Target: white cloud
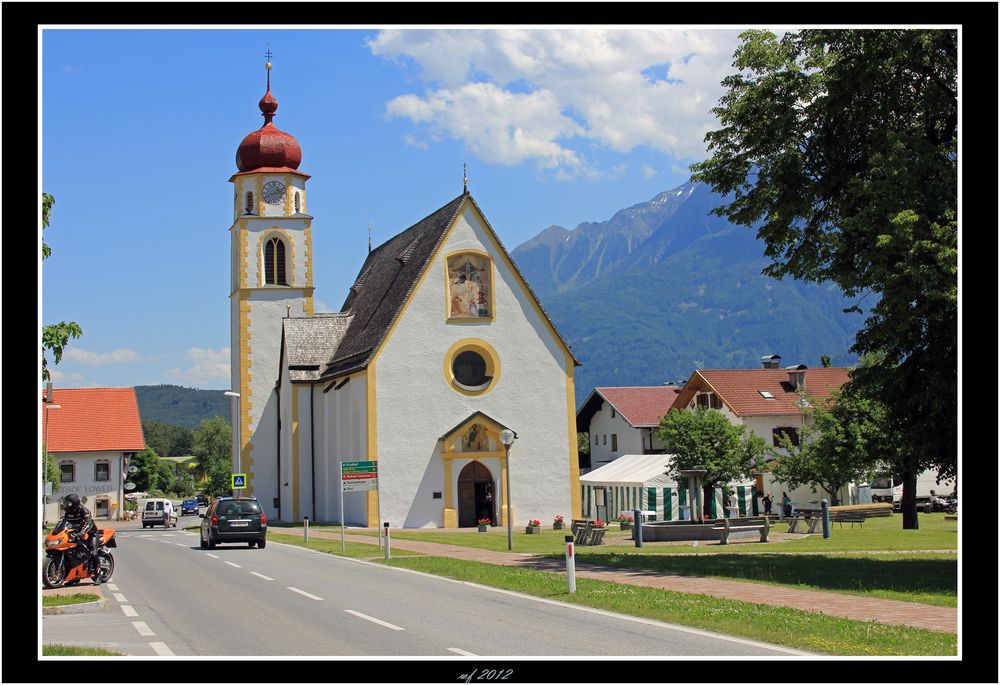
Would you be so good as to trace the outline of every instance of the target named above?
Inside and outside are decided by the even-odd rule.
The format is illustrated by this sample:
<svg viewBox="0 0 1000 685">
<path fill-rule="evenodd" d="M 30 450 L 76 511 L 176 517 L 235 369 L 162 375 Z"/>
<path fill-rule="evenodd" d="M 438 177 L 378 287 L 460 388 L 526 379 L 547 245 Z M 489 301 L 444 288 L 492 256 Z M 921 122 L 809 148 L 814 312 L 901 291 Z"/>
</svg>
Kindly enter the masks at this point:
<svg viewBox="0 0 1000 685">
<path fill-rule="evenodd" d="M 647 165 L 643 165 L 641 170 L 645 178 L 651 178 L 657 175 L 657 170 Z"/>
<path fill-rule="evenodd" d="M 546 168 L 584 169 L 585 165 L 575 152 L 560 145 L 555 140 L 584 133 L 581 127 L 572 119 L 562 114 L 558 102 L 551 92 L 539 89 L 531 93 L 514 93 L 490 83 L 467 83 L 455 89 L 430 90 L 424 98 L 413 95 L 401 95 L 387 103 L 387 114 L 391 117 L 405 117 L 416 123 L 427 124 L 434 133 L 442 132 L 464 141 L 469 150 L 486 162 L 511 165 L 533 159 Z"/>
<path fill-rule="evenodd" d="M 720 82 L 730 71 L 738 32 L 733 30 L 620 29 L 541 30 L 509 29 L 501 30 L 384 30 L 368 44 L 373 53 L 400 64 L 418 64 L 422 78 L 433 85 L 424 95 L 402 95 L 388 102 L 387 113 L 462 140 L 469 149 L 486 161 L 513 165 L 529 159 L 566 173 L 587 168 L 587 162 L 571 146 L 585 140 L 624 154 L 643 144 L 676 159 L 699 159 L 705 155 L 704 134 L 718 125 L 710 111 L 724 91 Z"/>
<path fill-rule="evenodd" d="M 420 149 L 425 150 L 429 149 L 429 145 L 425 142 L 419 139 L 412 135 L 408 134 L 403 137 L 404 142 L 408 145 Z"/>
<path fill-rule="evenodd" d="M 209 349 L 191 348 L 186 353 L 187 358 L 193 362 L 192 366 L 186 369 L 176 368 L 164 371 L 164 375 L 171 378 L 178 378 L 190 382 L 195 385 L 208 384 L 221 379 L 228 380 L 230 376 L 230 348 L 226 347 L 218 351 Z"/>
<path fill-rule="evenodd" d="M 116 349 L 108 353 L 98 353 L 85 350 L 75 347 L 68 347 L 63 354 L 63 359 L 89 366 L 102 366 L 111 364 L 128 363 L 139 360 L 139 355 L 134 351 L 122 348 Z"/>
<path fill-rule="evenodd" d="M 73 372 L 66 372 L 55 369 L 50 369 L 50 376 L 54 384 L 66 387 L 79 387 L 85 380 L 84 374 Z"/>
</svg>

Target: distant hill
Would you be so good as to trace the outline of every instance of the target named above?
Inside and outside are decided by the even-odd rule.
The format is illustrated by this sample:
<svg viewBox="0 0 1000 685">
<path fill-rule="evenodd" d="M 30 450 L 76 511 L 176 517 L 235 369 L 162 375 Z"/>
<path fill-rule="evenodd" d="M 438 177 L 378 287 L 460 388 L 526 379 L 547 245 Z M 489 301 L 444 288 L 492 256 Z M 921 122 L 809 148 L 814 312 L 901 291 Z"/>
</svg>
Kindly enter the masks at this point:
<svg viewBox="0 0 1000 685">
<path fill-rule="evenodd" d="M 821 355 L 830 355 L 835 366 L 850 366 L 858 361 L 849 351 L 864 317 L 841 311 L 850 304 L 835 287 L 768 278 L 760 274 L 768 262 L 755 232 L 708 213 L 724 201 L 703 184 L 689 183 L 617 213 L 610 221 L 582 223 L 572 231 L 554 225 L 512 251 L 512 256 L 583 366 L 575 370 L 578 406 L 595 386 L 656 385 L 670 380 L 685 381 L 696 368 L 758 368 L 763 354 L 780 354 L 786 365 L 802 363 L 819 367 Z"/>
<path fill-rule="evenodd" d="M 135 386 L 141 419 L 145 421 L 155 421 L 163 423 L 183 426 L 193 430 L 199 427 L 202 420 L 220 416 L 230 422 L 232 409 L 232 399 L 224 394 L 223 390 L 203 390 L 172 385 Z"/>
</svg>

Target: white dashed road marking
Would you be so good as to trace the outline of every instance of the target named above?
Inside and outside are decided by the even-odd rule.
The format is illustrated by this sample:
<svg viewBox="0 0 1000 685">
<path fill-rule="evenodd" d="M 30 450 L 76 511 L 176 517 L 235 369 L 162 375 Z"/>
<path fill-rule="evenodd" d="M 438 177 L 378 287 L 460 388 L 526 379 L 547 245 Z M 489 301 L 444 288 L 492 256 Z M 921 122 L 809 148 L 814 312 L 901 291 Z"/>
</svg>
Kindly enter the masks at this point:
<svg viewBox="0 0 1000 685">
<path fill-rule="evenodd" d="M 449 646 L 448 650 L 457 654 L 465 656 L 480 656 L 458 648 L 450 647 Z"/>
<path fill-rule="evenodd" d="M 225 563 L 232 566 L 236 568 L 242 568 L 241 566 L 236 564 L 232 562 L 226 561 Z"/>
<path fill-rule="evenodd" d="M 216 555 L 210 553 L 206 553 L 206 555 L 210 557 L 215 559 L 219 559 L 220 558 Z"/>
<path fill-rule="evenodd" d="M 140 635 L 145 636 L 152 636 L 156 633 L 150 629 L 148 625 L 144 622 L 140 621 L 136 621 L 131 623 L 139 633 Z"/>
<path fill-rule="evenodd" d="M 129 605 L 120 605 L 123 612 L 126 617 L 137 617 L 138 615 L 137 611 L 133 607 Z"/>
<path fill-rule="evenodd" d="M 116 584 L 108 583 L 105 585 L 107 589 L 113 592 L 117 592 L 119 589 Z"/>
<path fill-rule="evenodd" d="M 187 547 L 187 545 L 182 543 L 173 543 L 176 544 L 177 546 L 186 547 Z"/>
<path fill-rule="evenodd" d="M 345 610 L 345 612 L 394 630 L 406 630 L 403 628 L 386 622 L 353 610 Z"/>
<path fill-rule="evenodd" d="M 289 586 L 287 589 L 312 599 L 321 601 L 324 599 L 301 590 L 294 587 Z"/>
<path fill-rule="evenodd" d="M 176 656 L 163 642 L 150 642 L 149 644 L 151 648 L 155 651 L 157 655 L 162 656 Z"/>
<path fill-rule="evenodd" d="M 250 572 L 251 574 L 268 581 L 273 581 L 274 579 L 259 573 L 255 572 Z"/>
<path fill-rule="evenodd" d="M 117 593 L 113 593 L 113 596 L 116 601 L 120 603 L 127 603 L 127 600 L 123 594 L 121 593 L 115 592 Z"/>
</svg>

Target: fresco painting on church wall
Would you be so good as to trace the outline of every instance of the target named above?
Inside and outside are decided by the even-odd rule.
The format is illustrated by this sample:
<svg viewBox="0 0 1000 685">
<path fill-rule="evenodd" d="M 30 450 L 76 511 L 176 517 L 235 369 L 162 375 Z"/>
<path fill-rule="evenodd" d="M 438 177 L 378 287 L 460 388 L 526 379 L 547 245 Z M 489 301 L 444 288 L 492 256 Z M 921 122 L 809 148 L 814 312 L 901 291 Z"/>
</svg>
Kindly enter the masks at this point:
<svg viewBox="0 0 1000 685">
<path fill-rule="evenodd" d="M 462 434 L 460 442 L 461 448 L 460 452 L 482 452 L 491 451 L 490 444 L 490 437 L 485 426 L 478 423 L 473 423 L 466 432 Z"/>
<path fill-rule="evenodd" d="M 449 299 L 449 318 L 487 318 L 491 317 L 490 286 L 490 259 L 484 255 L 464 253 L 450 256 L 448 260 L 449 291 L 447 295 Z"/>
</svg>

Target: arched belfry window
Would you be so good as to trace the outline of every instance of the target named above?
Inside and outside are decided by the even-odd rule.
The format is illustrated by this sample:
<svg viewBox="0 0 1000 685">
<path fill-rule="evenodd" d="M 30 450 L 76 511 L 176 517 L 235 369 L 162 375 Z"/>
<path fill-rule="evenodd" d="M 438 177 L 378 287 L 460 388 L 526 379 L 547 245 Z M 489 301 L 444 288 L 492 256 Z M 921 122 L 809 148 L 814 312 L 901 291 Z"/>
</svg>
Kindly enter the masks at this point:
<svg viewBox="0 0 1000 685">
<path fill-rule="evenodd" d="M 295 213 L 300 213 L 300 196 L 298 192 L 294 192 L 294 209 Z"/>
<path fill-rule="evenodd" d="M 265 275 L 265 284 L 288 285 L 286 276 L 285 255 L 285 246 L 284 241 L 277 237 L 271 237 L 265 245 L 264 263 Z"/>
<path fill-rule="evenodd" d="M 254 206 L 254 199 L 253 192 L 246 192 L 246 199 L 245 214 L 252 214 Z"/>
</svg>

